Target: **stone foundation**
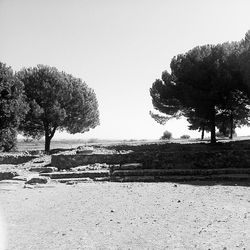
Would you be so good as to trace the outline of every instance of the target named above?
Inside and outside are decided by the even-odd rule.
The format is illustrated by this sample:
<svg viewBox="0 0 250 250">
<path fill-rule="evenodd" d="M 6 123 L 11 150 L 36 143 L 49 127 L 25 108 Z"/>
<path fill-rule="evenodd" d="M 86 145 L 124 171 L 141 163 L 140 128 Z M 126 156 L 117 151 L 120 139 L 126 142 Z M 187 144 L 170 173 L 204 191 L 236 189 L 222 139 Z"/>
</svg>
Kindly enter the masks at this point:
<svg viewBox="0 0 250 250">
<path fill-rule="evenodd" d="M 105 163 L 109 165 L 120 165 L 128 163 L 141 163 L 136 168 L 151 169 L 200 169 L 226 168 L 237 167 L 246 168 L 250 167 L 250 150 L 222 150 L 218 151 L 186 151 L 164 152 L 139 152 L 123 154 L 102 154 L 80 155 L 52 155 L 51 164 L 59 169 L 69 169 L 74 167 L 97 163 Z"/>
<path fill-rule="evenodd" d="M 25 155 L 3 155 L 1 156 L 0 157 L 0 165 L 3 164 L 13 164 L 15 165 L 25 163 L 34 159 L 38 157 L 37 156 L 27 155 L 23 156 Z"/>
</svg>

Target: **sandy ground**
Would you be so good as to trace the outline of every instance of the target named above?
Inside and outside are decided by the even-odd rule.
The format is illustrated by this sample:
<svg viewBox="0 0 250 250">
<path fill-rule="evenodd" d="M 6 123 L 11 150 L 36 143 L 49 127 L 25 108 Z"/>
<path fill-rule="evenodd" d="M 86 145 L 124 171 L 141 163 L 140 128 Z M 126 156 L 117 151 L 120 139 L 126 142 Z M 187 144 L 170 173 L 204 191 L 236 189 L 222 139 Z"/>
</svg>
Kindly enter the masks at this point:
<svg viewBox="0 0 250 250">
<path fill-rule="evenodd" d="M 250 187 L 230 185 L 226 186 L 216 185 L 194 185 L 166 183 L 80 183 L 71 186 L 63 184 L 49 185 L 43 188 L 26 189 L 21 185 L 2 182 L 0 186 L 0 208 L 2 220 L 1 225 L 5 230 L 7 241 L 6 249 L 42 250 L 47 249 L 55 250 L 84 249 L 221 249 L 250 249 Z"/>
</svg>

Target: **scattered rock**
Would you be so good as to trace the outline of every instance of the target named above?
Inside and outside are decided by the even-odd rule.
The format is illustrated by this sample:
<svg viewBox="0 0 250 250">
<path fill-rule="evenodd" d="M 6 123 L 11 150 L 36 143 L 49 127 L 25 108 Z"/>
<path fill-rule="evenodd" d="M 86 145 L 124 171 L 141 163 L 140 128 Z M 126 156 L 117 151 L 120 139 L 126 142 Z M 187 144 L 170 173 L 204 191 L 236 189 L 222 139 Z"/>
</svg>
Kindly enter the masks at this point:
<svg viewBox="0 0 250 250">
<path fill-rule="evenodd" d="M 27 177 L 25 176 L 16 176 L 12 178 L 14 179 L 12 180 L 23 181 L 27 181 Z"/>
<path fill-rule="evenodd" d="M 110 181 L 110 177 L 102 177 L 98 178 L 94 178 L 94 181 L 101 181 L 99 182 L 106 181 Z"/>
<path fill-rule="evenodd" d="M 39 172 L 45 169 L 43 168 L 45 167 L 32 167 L 28 170 L 31 172 Z"/>
<path fill-rule="evenodd" d="M 93 147 L 78 147 L 76 153 L 78 154 L 85 155 L 92 154 L 94 150 Z"/>
<path fill-rule="evenodd" d="M 55 167 L 44 167 L 42 171 L 39 172 L 42 173 L 50 173 L 58 171 L 59 170 Z"/>
<path fill-rule="evenodd" d="M 118 169 L 123 170 L 128 170 L 141 169 L 143 168 L 143 164 L 141 163 L 126 163 L 128 164 L 123 164 L 119 167 L 118 168 Z"/>
<path fill-rule="evenodd" d="M 68 181 L 67 180 L 66 185 L 71 185 L 78 184 L 74 181 Z"/>
<path fill-rule="evenodd" d="M 26 184 L 25 183 L 24 188 L 33 189 L 35 187 L 32 185 Z"/>
<path fill-rule="evenodd" d="M 49 179 L 48 177 L 44 177 L 38 176 L 40 177 L 34 177 L 28 180 L 28 182 L 27 180 L 25 184 L 32 184 L 30 185 L 37 184 L 44 184 L 48 183 Z"/>
<path fill-rule="evenodd" d="M 44 160 L 35 160 L 34 163 L 44 163 Z"/>
</svg>

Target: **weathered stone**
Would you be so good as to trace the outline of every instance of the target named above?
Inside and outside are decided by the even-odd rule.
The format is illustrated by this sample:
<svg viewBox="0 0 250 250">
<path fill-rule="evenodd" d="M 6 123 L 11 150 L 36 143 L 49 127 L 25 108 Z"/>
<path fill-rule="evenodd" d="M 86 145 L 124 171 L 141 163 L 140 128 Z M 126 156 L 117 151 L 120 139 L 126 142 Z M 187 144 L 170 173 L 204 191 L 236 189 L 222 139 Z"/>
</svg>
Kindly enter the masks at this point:
<svg viewBox="0 0 250 250">
<path fill-rule="evenodd" d="M 102 163 L 103 164 L 97 163 L 88 165 L 82 166 L 80 166 L 72 168 L 71 167 L 71 171 L 83 171 L 98 170 L 107 170 L 109 169 L 109 165 Z"/>
<path fill-rule="evenodd" d="M 93 181 L 101 181 L 99 182 L 106 181 L 110 181 L 110 177 L 98 177 L 93 179 L 95 180 Z"/>
<path fill-rule="evenodd" d="M 20 164 L 25 163 L 34 159 L 38 157 L 37 156 L 27 155 L 2 155 L 4 156 L 0 156 L 0 164 Z"/>
<path fill-rule="evenodd" d="M 197 176 L 197 175 L 204 176 L 208 175 L 233 174 L 243 174 L 250 175 L 250 168 L 224 168 L 222 169 L 170 169 L 172 170 L 164 169 L 145 169 L 125 170 L 116 170 L 112 173 L 112 177 L 116 177 L 117 176 L 121 177 L 128 176 L 174 176 L 172 175 L 180 176 L 184 175 Z"/>
<path fill-rule="evenodd" d="M 77 183 L 77 182 L 71 180 L 69 181 L 68 181 L 64 184 L 69 185 L 73 185 Z"/>
<path fill-rule="evenodd" d="M 29 171 L 34 172 L 45 173 L 49 173 L 54 172 L 59 170 L 55 167 L 31 167 L 29 170 Z"/>
<path fill-rule="evenodd" d="M 93 182 L 93 179 L 89 178 L 65 178 L 61 179 L 55 179 L 51 181 L 53 181 L 61 183 L 66 183 L 71 182 L 71 183 L 86 182 Z"/>
<path fill-rule="evenodd" d="M 82 147 L 78 147 L 76 152 L 77 154 L 86 155 L 92 154 L 94 150 L 93 147 L 84 147 L 80 146 Z"/>
<path fill-rule="evenodd" d="M 122 154 L 103 154 L 81 155 L 53 155 L 51 164 L 59 169 L 68 169 L 79 166 L 97 163 L 105 163 L 110 165 L 114 165 L 118 164 L 121 165 L 129 163 L 135 163 L 135 162 L 143 164 L 143 168 L 151 169 L 164 168 L 168 169 L 185 168 L 191 168 L 189 169 L 198 168 L 215 168 L 246 167 L 246 168 L 250 166 L 250 150 L 222 150 L 220 151 L 212 150 L 210 151 L 185 151 L 163 152 L 141 152 Z"/>
<path fill-rule="evenodd" d="M 187 175 L 159 176 L 132 176 L 116 177 L 112 178 L 112 181 L 123 182 L 174 182 L 185 182 L 206 181 L 245 181 L 249 182 L 250 180 L 250 175 L 242 174 L 231 174 L 233 175 L 228 174 L 228 175 L 223 174 L 221 175 L 209 175 L 205 176 L 195 175 L 193 176 Z"/>
<path fill-rule="evenodd" d="M 128 163 L 126 164 L 118 165 L 117 167 L 117 165 L 112 167 L 112 169 L 113 171 L 118 170 L 132 170 L 139 169 L 143 169 L 143 164 L 141 163 Z"/>
<path fill-rule="evenodd" d="M 40 173 L 50 173 L 58 171 L 59 170 L 55 167 L 44 167 L 43 170 L 40 171 Z"/>
<path fill-rule="evenodd" d="M 44 163 L 44 160 L 43 160 L 37 159 L 39 160 L 34 160 L 34 163 Z"/>
<path fill-rule="evenodd" d="M 27 181 L 28 178 L 25 176 L 16 176 L 12 178 L 14 179 L 12 180 L 21 181 Z"/>
<path fill-rule="evenodd" d="M 0 180 L 4 180 L 13 179 L 13 177 L 18 176 L 17 172 L 9 171 L 11 172 L 0 172 Z"/>
<path fill-rule="evenodd" d="M 26 182 L 25 184 L 44 184 L 48 183 L 49 179 L 48 177 L 40 176 L 38 177 L 33 177 L 27 181 Z"/>
<path fill-rule="evenodd" d="M 34 185 L 26 184 L 25 184 L 23 188 L 32 189 L 34 188 Z"/>
<path fill-rule="evenodd" d="M 57 179 L 74 178 L 91 178 L 104 177 L 108 177 L 109 175 L 109 171 L 107 170 L 98 170 L 96 171 L 87 171 L 67 172 L 63 172 L 45 173 L 41 173 L 40 176 L 50 177 L 52 179 Z"/>
</svg>

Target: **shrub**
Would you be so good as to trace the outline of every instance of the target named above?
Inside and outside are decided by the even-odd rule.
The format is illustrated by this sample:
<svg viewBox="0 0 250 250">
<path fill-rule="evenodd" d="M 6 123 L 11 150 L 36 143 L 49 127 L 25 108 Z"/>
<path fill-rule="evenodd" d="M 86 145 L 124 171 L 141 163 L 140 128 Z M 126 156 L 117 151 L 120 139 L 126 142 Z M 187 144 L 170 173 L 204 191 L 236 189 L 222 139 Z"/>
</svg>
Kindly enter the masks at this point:
<svg viewBox="0 0 250 250">
<path fill-rule="evenodd" d="M 227 135 L 226 137 L 224 133 L 223 135 L 223 133 L 218 131 L 217 133 L 216 131 L 216 137 L 220 138 L 224 138 L 227 137 Z"/>
<path fill-rule="evenodd" d="M 216 133 L 216 137 L 223 139 L 230 137 L 228 136 L 230 135 L 225 135 L 225 134 L 219 131 L 217 132 Z M 236 138 L 237 137 L 237 133 L 235 131 L 233 134 L 233 138 Z"/>
<path fill-rule="evenodd" d="M 184 139 L 190 139 L 190 135 L 183 135 L 179 138 Z"/>
<path fill-rule="evenodd" d="M 11 128 L 8 128 L 0 130 L 0 146 L 2 151 L 6 152 L 17 149 L 16 148 L 17 138 L 17 133 L 15 129 Z"/>
<path fill-rule="evenodd" d="M 21 121 L 25 118 L 25 116 L 28 111 L 28 107 L 26 101 L 25 103 L 24 87 L 23 83 L 15 76 L 13 71 L 11 68 L 0 62 L 0 149 L 4 151 L 9 151 L 15 147 L 16 141 L 17 130 L 19 126 Z"/>
<path fill-rule="evenodd" d="M 172 137 L 172 133 L 166 130 L 163 134 L 163 136 L 159 139 L 164 140 L 170 140 Z"/>
</svg>

